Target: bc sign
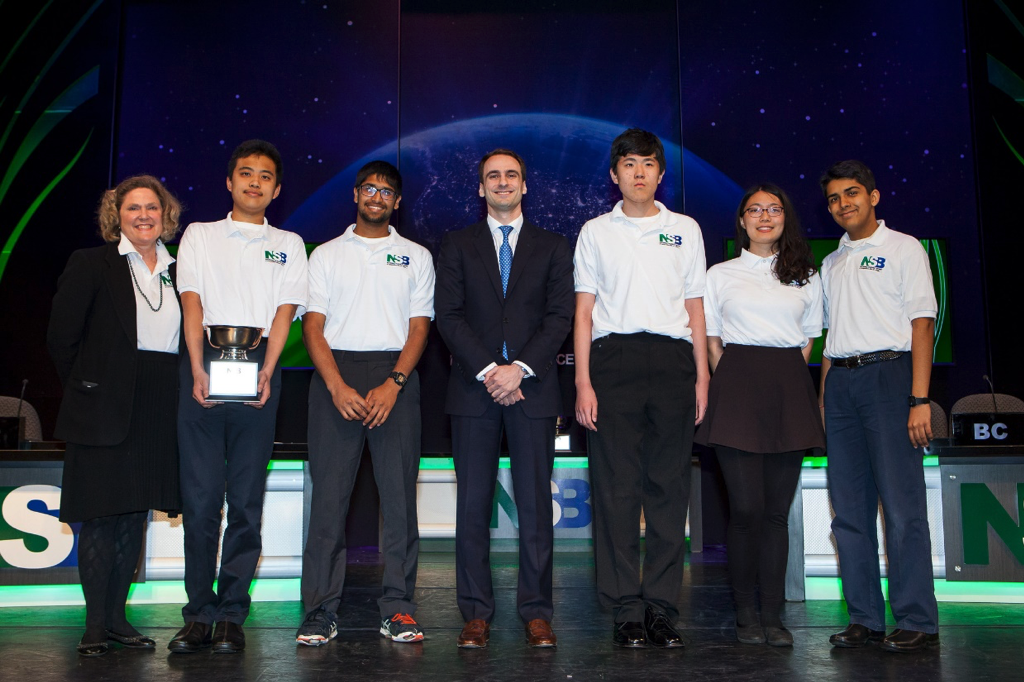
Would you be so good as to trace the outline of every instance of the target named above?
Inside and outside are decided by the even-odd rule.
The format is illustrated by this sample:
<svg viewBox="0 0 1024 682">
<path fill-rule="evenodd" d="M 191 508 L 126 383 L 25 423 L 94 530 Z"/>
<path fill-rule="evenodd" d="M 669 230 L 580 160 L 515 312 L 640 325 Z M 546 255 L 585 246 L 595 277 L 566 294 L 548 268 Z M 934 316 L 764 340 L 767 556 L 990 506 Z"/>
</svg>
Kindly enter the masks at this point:
<svg viewBox="0 0 1024 682">
<path fill-rule="evenodd" d="M 61 491 L 59 487 L 51 485 L 25 485 L 18 487 L 0 487 L 0 568 L 43 569 L 61 566 L 77 566 L 77 555 L 75 549 L 77 537 L 71 526 L 58 520 Z"/>
</svg>

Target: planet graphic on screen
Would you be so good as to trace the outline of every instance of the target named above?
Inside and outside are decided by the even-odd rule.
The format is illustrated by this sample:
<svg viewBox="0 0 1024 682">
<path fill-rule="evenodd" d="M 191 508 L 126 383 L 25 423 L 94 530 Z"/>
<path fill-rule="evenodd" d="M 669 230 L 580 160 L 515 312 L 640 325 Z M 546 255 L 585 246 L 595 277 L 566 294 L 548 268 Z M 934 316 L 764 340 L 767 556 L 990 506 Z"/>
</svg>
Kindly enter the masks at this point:
<svg viewBox="0 0 1024 682">
<path fill-rule="evenodd" d="M 371 160 L 380 159 L 398 164 L 403 180 L 403 195 L 395 224 L 401 233 L 435 250 L 445 232 L 474 223 L 485 216 L 484 202 L 478 195 L 477 165 L 484 153 L 499 147 L 515 150 L 525 160 L 527 192 L 523 201 L 524 213 L 532 222 L 563 235 L 573 242 L 585 221 L 609 211 L 621 195 L 608 174 L 611 141 L 625 129 L 623 125 L 577 116 L 550 114 L 508 114 L 464 120 L 405 135 L 362 156 L 321 187 L 288 218 L 283 228 L 301 233 L 308 243 L 324 242 L 338 236 L 355 218 L 352 190 L 358 169 Z M 729 222 L 742 191 L 736 183 L 700 158 L 671 143 L 665 145 L 666 173 L 656 197 L 672 210 L 681 211 L 685 187 L 686 209 L 690 215 L 723 217 Z"/>
</svg>

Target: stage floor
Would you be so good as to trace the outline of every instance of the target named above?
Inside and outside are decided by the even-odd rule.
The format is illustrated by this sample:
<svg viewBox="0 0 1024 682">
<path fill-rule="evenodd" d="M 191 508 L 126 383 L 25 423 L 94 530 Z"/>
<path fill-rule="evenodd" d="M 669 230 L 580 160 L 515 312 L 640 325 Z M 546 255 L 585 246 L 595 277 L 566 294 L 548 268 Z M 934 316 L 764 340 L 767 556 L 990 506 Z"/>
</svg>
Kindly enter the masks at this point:
<svg viewBox="0 0 1024 682">
<path fill-rule="evenodd" d="M 459 650 L 454 643 L 462 625 L 454 594 L 454 555 L 448 551 L 423 551 L 420 557 L 417 619 L 427 635 L 423 644 L 397 644 L 379 637 L 376 603 L 381 570 L 376 551 L 352 552 L 337 640 L 318 648 L 295 646 L 294 635 L 303 613 L 298 602 L 255 602 L 246 626 L 247 648 L 242 655 L 171 654 L 163 647 L 181 625 L 179 605 L 130 605 L 129 618 L 139 630 L 157 639 L 156 651 L 127 650 L 114 645 L 105 657 L 84 660 L 74 651 L 83 631 L 84 607 L 0 608 L 0 679 L 21 682 L 52 680 L 208 680 L 227 681 L 408 679 L 413 680 L 728 680 L 738 682 L 745 680 L 894 680 L 905 681 L 1021 679 L 1021 644 L 1024 639 L 1024 605 L 939 603 L 942 647 L 917 654 L 889 654 L 874 647 L 858 650 L 833 649 L 827 637 L 847 624 L 844 604 L 835 600 L 787 604 L 784 620 L 796 639 L 793 650 L 737 644 L 723 550 L 711 548 L 688 559 L 679 625 L 688 645 L 682 650 L 623 650 L 610 645 L 611 618 L 596 602 L 591 554 L 584 552 L 558 553 L 555 560 L 555 630 L 560 641 L 556 649 L 528 649 L 515 608 L 516 556 L 505 552 L 491 555 L 498 608 L 487 650 Z M 446 545 L 429 542 L 436 549 L 447 549 Z"/>
</svg>

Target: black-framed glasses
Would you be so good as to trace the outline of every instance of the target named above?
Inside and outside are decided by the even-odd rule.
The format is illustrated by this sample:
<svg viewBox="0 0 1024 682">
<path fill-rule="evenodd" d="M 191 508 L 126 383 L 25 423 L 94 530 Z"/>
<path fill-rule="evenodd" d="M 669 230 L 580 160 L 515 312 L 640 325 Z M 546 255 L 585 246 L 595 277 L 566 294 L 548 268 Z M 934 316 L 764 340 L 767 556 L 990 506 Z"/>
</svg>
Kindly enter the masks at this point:
<svg viewBox="0 0 1024 682">
<path fill-rule="evenodd" d="M 779 205 L 772 205 L 766 208 L 759 206 L 753 206 L 745 209 L 745 213 L 755 218 L 760 217 L 766 210 L 769 215 L 775 217 L 783 215 L 784 211 L 783 207 Z"/>
<path fill-rule="evenodd" d="M 359 187 L 360 192 L 365 196 L 372 197 L 379 193 L 380 193 L 383 199 L 389 200 L 396 196 L 396 191 L 386 188 L 378 188 L 370 184 L 364 184 Z"/>
</svg>

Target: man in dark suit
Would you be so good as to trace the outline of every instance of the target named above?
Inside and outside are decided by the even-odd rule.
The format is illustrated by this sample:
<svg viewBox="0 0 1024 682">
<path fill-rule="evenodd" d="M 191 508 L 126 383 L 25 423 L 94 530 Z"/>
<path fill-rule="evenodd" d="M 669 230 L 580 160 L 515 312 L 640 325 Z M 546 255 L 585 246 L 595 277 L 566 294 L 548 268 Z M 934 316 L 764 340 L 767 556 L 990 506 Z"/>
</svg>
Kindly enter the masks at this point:
<svg viewBox="0 0 1024 682">
<path fill-rule="evenodd" d="M 457 600 L 466 624 L 457 642 L 461 648 L 487 647 L 494 604 L 489 563 L 489 526 L 503 428 L 507 434 L 519 528 L 519 557 L 518 610 L 525 624 L 529 646 L 554 647 L 557 639 L 551 629 L 553 524 L 550 480 L 554 458 L 555 421 L 561 407 L 555 357 L 570 328 L 573 311 L 572 253 L 565 239 L 524 220 L 520 201 L 526 192 L 524 161 L 513 151 L 498 148 L 484 156 L 479 165 L 479 194 L 487 203 L 487 220 L 445 235 L 438 258 L 435 303 L 437 327 L 453 357 L 446 406 L 452 421 L 453 453 L 457 478 L 456 547 Z"/>
</svg>

